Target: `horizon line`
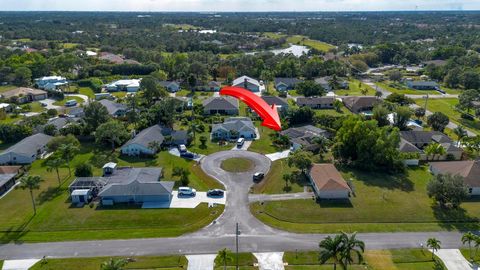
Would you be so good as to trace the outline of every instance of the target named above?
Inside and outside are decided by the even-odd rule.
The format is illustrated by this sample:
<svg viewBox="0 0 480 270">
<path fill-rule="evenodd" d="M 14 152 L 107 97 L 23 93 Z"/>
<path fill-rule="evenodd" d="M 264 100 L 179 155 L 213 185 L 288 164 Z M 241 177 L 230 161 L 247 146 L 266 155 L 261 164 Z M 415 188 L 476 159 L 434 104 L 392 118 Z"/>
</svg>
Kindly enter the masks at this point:
<svg viewBox="0 0 480 270">
<path fill-rule="evenodd" d="M 312 11 L 294 10 L 289 11 L 283 10 L 277 10 L 279 11 L 271 10 L 245 11 L 202 11 L 177 11 L 173 10 L 169 11 L 160 11 L 162 10 L 154 11 L 130 10 L 102 10 L 98 11 L 92 10 L 0 10 L 0 12 L 79 12 L 102 13 L 145 13 L 218 13 L 216 14 L 223 13 L 347 13 L 358 12 L 362 13 L 381 12 L 479 12 L 480 9 L 399 9 L 397 10 L 323 10 Z"/>
</svg>

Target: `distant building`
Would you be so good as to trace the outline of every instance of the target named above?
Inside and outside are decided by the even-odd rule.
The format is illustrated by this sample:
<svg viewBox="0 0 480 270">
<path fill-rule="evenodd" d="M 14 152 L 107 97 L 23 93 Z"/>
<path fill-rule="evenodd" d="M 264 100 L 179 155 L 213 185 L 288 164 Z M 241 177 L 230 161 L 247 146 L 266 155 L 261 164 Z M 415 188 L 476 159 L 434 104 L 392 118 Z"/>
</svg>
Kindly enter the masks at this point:
<svg viewBox="0 0 480 270">
<path fill-rule="evenodd" d="M 319 150 L 319 146 L 314 141 L 319 137 L 330 138 L 331 134 L 327 131 L 317 127 L 310 125 L 304 125 L 306 126 L 295 127 L 291 128 L 281 131 L 281 135 L 288 137 L 290 141 L 292 149 L 297 150 L 301 149 L 314 152 Z"/>
<path fill-rule="evenodd" d="M 159 146 L 167 144 L 170 145 L 178 145 L 182 144 L 186 145 L 188 140 L 188 131 L 176 131 L 169 128 L 163 127 L 159 125 L 155 125 L 143 130 L 126 143 L 121 147 L 121 153 L 125 155 L 134 156 L 149 155 L 153 155 L 157 153 L 158 149 L 152 148 L 152 143 L 156 142 Z M 166 136 L 171 136 L 172 141 L 168 142 L 165 141 Z"/>
<path fill-rule="evenodd" d="M 258 80 L 252 78 L 247 76 L 243 76 L 238 78 L 233 81 L 232 86 L 241 87 L 251 91 L 252 92 L 260 92 L 260 88 L 261 86 Z"/>
<path fill-rule="evenodd" d="M 289 90 L 294 90 L 297 84 L 304 81 L 296 78 L 289 78 L 279 77 L 274 79 L 275 89 L 280 92 L 285 92 Z"/>
<path fill-rule="evenodd" d="M 275 96 L 262 96 L 262 99 L 271 107 L 274 105 L 276 105 L 277 110 L 281 113 L 283 113 L 287 112 L 289 105 L 288 107 L 288 103 L 286 99 Z"/>
<path fill-rule="evenodd" d="M 446 160 L 449 154 L 453 159 L 458 160 L 462 158 L 463 150 L 455 145 L 455 143 L 446 135 L 440 132 L 436 131 L 400 131 L 400 143 L 399 148 L 400 152 L 407 153 L 418 153 L 420 157 L 420 160 L 427 160 L 427 158 L 431 159 L 440 160 Z M 425 147 L 432 143 L 439 143 L 445 148 L 447 155 L 434 157 L 428 157 L 424 151 Z"/>
<path fill-rule="evenodd" d="M 114 117 L 123 117 L 126 115 L 127 111 L 127 107 L 125 104 L 121 104 L 107 99 L 103 99 L 99 101 L 107 110 L 110 115 Z"/>
<path fill-rule="evenodd" d="M 298 97 L 296 101 L 298 106 L 301 107 L 309 107 L 313 109 L 333 109 L 334 107 L 335 98 L 333 97 L 328 97 L 324 96 L 326 97 Z"/>
<path fill-rule="evenodd" d="M 21 104 L 29 102 L 39 101 L 42 100 L 47 99 L 48 95 L 46 91 L 42 90 L 22 87 L 21 87 L 14 89 L 4 92 L 2 95 L 3 98 L 11 101 L 17 103 Z"/>
<path fill-rule="evenodd" d="M 211 97 L 203 101 L 204 113 L 204 114 L 209 115 L 221 114 L 222 115 L 238 115 L 239 113 L 239 104 L 238 100 L 230 97 Z"/>
<path fill-rule="evenodd" d="M 325 91 L 331 91 L 333 90 L 333 86 L 331 85 L 332 77 L 328 76 L 324 77 L 317 78 L 314 80 L 316 84 L 318 84 L 323 87 Z M 341 89 L 348 89 L 349 87 L 349 82 L 343 79 L 339 78 L 337 78 L 338 86 Z"/>
<path fill-rule="evenodd" d="M 430 170 L 434 175 L 443 174 L 459 175 L 464 178 L 464 182 L 469 188 L 469 195 L 476 196 L 480 195 L 480 160 L 468 160 L 466 161 L 456 161 L 438 162 L 434 162 L 430 163 Z"/>
<path fill-rule="evenodd" d="M 354 113 L 371 112 L 376 104 L 380 103 L 382 101 L 376 97 L 372 96 L 351 96 L 349 97 L 345 97 L 342 99 L 345 106 L 347 108 L 352 112 Z"/>
<path fill-rule="evenodd" d="M 35 85 L 39 88 L 45 90 L 54 91 L 52 90 L 57 90 L 69 84 L 65 77 L 57 76 L 46 76 L 48 77 L 43 77 L 35 79 Z"/>
<path fill-rule="evenodd" d="M 406 83 L 409 88 L 417 90 L 438 90 L 440 89 L 438 83 L 437 83 L 433 81 L 407 81 Z"/>
<path fill-rule="evenodd" d="M 126 79 L 124 80 L 119 80 L 111 83 L 106 86 L 106 90 L 110 92 L 117 92 L 121 91 L 132 92 L 137 92 L 140 88 L 140 84 L 142 79 Z"/>
<path fill-rule="evenodd" d="M 159 83 L 169 92 L 174 93 L 180 91 L 180 84 L 178 82 L 174 81 L 160 81 Z"/>
<path fill-rule="evenodd" d="M 24 139 L 0 153 L 0 164 L 30 164 L 45 154 L 47 150 L 47 144 L 53 137 L 46 135 L 42 133 L 37 133 Z"/>
<path fill-rule="evenodd" d="M 308 178 L 309 178 L 316 195 L 320 199 L 348 199 L 352 191 L 351 189 L 340 173 L 333 164 L 313 164 L 308 173 Z"/>
<path fill-rule="evenodd" d="M 213 124 L 211 135 L 213 139 L 222 140 L 227 140 L 239 138 L 244 138 L 247 140 L 251 140 L 257 137 L 256 133 L 256 129 L 251 119 L 244 117 L 234 117 L 228 118 L 223 123 L 219 124 Z"/>
</svg>

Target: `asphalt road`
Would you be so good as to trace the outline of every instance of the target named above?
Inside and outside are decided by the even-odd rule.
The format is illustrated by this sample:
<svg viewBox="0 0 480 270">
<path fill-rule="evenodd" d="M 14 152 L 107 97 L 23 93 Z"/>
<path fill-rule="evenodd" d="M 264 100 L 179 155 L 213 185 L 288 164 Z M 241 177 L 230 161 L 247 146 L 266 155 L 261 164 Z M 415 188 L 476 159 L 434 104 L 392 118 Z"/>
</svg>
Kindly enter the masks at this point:
<svg viewBox="0 0 480 270">
<path fill-rule="evenodd" d="M 111 256 L 131 256 L 173 254 L 216 254 L 218 250 L 225 248 L 235 250 L 235 225 L 239 222 L 239 251 L 244 252 L 272 252 L 302 250 L 317 250 L 319 241 L 325 238 L 326 234 L 296 234 L 274 229 L 260 222 L 250 213 L 248 192 L 253 183 L 252 178 L 253 172 L 260 171 L 266 173 L 270 170 L 271 161 L 263 155 L 246 151 L 225 151 L 210 155 L 202 159 L 202 168 L 206 173 L 222 182 L 228 191 L 225 212 L 214 222 L 208 226 L 194 233 L 175 238 L 156 238 L 121 240 L 77 241 L 29 244 L 13 243 L 0 246 L 0 259 L 20 259 L 50 257 L 88 257 Z M 433 232 L 431 233 L 368 233 L 358 234 L 358 238 L 364 241 L 369 249 L 387 249 L 420 247 L 421 243 L 433 236 L 442 241 L 442 248 L 458 248 L 461 244 L 461 233 L 455 232 Z M 255 163 L 255 167 L 249 172 L 241 173 L 229 173 L 220 168 L 221 161 L 232 157 L 242 157 L 250 159 Z"/>
</svg>

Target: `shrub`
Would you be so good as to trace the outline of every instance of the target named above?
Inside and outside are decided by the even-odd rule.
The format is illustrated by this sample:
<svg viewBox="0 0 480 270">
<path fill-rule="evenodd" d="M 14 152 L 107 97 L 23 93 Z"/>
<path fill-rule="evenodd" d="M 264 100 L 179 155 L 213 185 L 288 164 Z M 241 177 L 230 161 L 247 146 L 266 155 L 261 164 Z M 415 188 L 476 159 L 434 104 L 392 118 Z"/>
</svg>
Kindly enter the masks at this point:
<svg viewBox="0 0 480 270">
<path fill-rule="evenodd" d="M 471 120 L 469 121 L 474 121 L 474 116 L 471 115 L 466 113 L 462 113 L 461 116 L 462 119 Z"/>
<path fill-rule="evenodd" d="M 84 163 L 77 165 L 75 169 L 75 176 L 78 177 L 89 177 L 93 176 L 93 169 L 91 165 L 87 163 Z"/>
</svg>

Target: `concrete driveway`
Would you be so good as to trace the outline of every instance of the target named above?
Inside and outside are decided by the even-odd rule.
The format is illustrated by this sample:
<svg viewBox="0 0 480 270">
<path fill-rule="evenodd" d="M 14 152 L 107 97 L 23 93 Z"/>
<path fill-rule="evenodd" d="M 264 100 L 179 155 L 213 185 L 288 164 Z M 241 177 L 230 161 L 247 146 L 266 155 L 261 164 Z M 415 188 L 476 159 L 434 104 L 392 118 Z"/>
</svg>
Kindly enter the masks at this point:
<svg viewBox="0 0 480 270">
<path fill-rule="evenodd" d="M 478 267 L 475 267 L 468 262 L 458 249 L 440 249 L 435 253 L 443 262 L 448 270 L 467 270 L 478 269 Z"/>
<path fill-rule="evenodd" d="M 46 104 L 45 108 L 48 110 L 49 109 L 55 109 L 57 110 L 63 107 L 61 106 L 54 105 L 52 104 L 58 100 L 50 99 L 44 99 L 46 100 L 42 100 L 39 102 Z"/>
<path fill-rule="evenodd" d="M 202 255 L 190 255 L 186 256 L 186 257 L 188 261 L 188 265 L 187 270 L 213 270 L 214 268 L 214 261 L 216 257 L 216 254 L 206 254 Z"/>
<path fill-rule="evenodd" d="M 195 208 L 202 203 L 208 203 L 209 205 L 220 204 L 225 205 L 226 199 L 227 194 L 225 193 L 223 197 L 219 197 L 215 198 L 207 196 L 207 192 L 197 192 L 195 197 L 182 196 L 178 197 L 178 191 L 172 191 L 172 201 L 165 203 L 144 203 L 142 208 L 146 209 L 163 208 L 178 208 L 191 209 Z"/>
<path fill-rule="evenodd" d="M 23 260 L 8 260 L 4 261 L 3 267 L 2 270 L 27 270 L 34 265 L 39 261 L 41 261 L 38 259 L 27 259 Z"/>
<path fill-rule="evenodd" d="M 272 154 L 268 154 L 265 156 L 271 160 L 271 161 L 275 161 L 281 159 L 287 158 L 289 155 L 291 151 L 292 150 L 285 150 L 285 151 L 273 153 Z"/>
<path fill-rule="evenodd" d="M 259 269 L 262 270 L 283 270 L 285 269 L 283 259 L 284 252 L 272 252 L 270 253 L 253 253 L 253 255 L 257 258 L 258 262 Z"/>
</svg>

